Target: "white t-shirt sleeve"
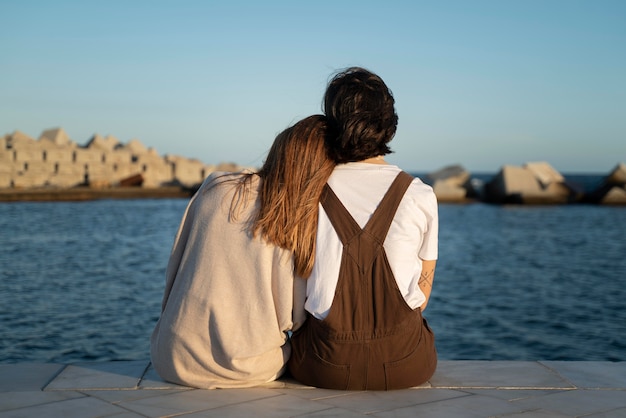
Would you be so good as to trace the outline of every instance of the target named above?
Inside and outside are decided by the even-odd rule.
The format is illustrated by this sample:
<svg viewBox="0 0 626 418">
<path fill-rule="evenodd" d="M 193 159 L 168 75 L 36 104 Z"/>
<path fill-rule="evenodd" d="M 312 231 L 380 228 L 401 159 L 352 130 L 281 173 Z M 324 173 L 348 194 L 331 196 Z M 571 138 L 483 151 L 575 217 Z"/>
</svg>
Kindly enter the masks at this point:
<svg viewBox="0 0 626 418">
<path fill-rule="evenodd" d="M 424 233 L 422 245 L 418 253 L 419 258 L 423 260 L 436 260 L 438 257 L 438 210 L 437 201 L 434 192 L 432 194 L 424 199 L 425 213 L 427 220 L 427 225 Z"/>
</svg>

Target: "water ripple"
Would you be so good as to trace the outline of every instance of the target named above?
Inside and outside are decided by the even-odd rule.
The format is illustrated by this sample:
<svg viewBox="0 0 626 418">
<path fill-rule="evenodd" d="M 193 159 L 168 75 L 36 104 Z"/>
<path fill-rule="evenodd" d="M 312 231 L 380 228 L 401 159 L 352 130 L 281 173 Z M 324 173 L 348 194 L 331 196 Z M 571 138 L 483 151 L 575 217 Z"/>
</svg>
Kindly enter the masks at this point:
<svg viewBox="0 0 626 418">
<path fill-rule="evenodd" d="M 564 360 L 626 360 L 626 213 L 626 209 L 596 206 L 512 207 L 470 204 L 440 206 L 440 253 L 432 299 L 425 313 L 436 335 L 438 349 L 441 359 Z M 0 204 L 0 363 L 35 361 L 135 360 L 148 358 L 150 334 L 159 314 L 167 260 L 186 199 L 145 200 Z"/>
</svg>

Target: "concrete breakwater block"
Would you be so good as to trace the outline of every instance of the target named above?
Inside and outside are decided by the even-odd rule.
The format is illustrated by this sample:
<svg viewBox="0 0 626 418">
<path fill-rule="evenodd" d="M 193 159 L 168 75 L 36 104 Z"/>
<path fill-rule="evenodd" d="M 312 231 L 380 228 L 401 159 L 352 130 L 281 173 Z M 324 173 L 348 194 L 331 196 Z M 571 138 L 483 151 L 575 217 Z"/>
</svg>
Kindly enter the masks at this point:
<svg viewBox="0 0 626 418">
<path fill-rule="evenodd" d="M 626 164 L 620 162 L 603 180 L 601 184 L 597 188 L 586 195 L 583 201 L 590 203 L 595 203 L 611 205 L 626 205 Z"/>
<path fill-rule="evenodd" d="M 426 177 L 426 182 L 431 184 L 439 202 L 463 202 L 470 198 L 476 197 L 476 192 L 471 188 L 471 174 L 460 165 L 451 165 L 430 173 Z"/>
<path fill-rule="evenodd" d="M 504 165 L 492 180 L 485 185 L 485 201 L 492 203 L 545 204 L 561 204 L 570 203 L 578 200 L 582 197 L 578 191 L 568 183 L 562 175 L 546 162 L 531 162 L 522 166 Z"/>
</svg>

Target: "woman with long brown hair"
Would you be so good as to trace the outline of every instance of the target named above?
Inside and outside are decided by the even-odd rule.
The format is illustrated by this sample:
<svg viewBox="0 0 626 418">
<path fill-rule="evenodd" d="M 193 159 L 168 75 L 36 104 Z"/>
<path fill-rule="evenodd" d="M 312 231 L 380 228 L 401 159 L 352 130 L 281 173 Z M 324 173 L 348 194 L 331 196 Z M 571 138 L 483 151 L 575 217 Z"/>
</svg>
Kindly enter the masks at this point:
<svg viewBox="0 0 626 418">
<path fill-rule="evenodd" d="M 335 164 L 328 156 L 326 145 L 327 125 L 325 116 L 315 115 L 301 120 L 277 136 L 259 172 L 235 173 L 215 173 L 208 177 L 188 204 L 175 240 L 166 272 L 166 283 L 161 315 L 151 337 L 151 357 L 154 368 L 163 379 L 178 384 L 202 388 L 223 388 L 255 386 L 275 379 L 283 373 L 291 351 L 287 333 L 298 328 L 304 320 L 303 309 L 293 309 L 294 294 L 304 282 L 296 282 L 294 275 L 304 278 L 310 274 L 314 261 L 319 197 Z"/>
</svg>

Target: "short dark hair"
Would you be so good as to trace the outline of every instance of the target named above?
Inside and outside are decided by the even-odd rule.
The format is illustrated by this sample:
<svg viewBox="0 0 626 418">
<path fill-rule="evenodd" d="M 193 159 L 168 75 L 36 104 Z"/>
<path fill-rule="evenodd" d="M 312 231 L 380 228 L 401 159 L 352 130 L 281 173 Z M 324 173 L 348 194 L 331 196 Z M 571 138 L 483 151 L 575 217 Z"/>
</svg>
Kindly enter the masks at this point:
<svg viewBox="0 0 626 418">
<path fill-rule="evenodd" d="M 392 152 L 387 144 L 391 141 L 395 134 L 398 121 L 398 117 L 395 111 L 395 101 L 391 91 L 379 76 L 361 67 L 351 67 L 341 71 L 334 75 L 328 84 L 324 98 L 323 108 L 332 132 L 329 138 L 329 146 L 331 154 L 337 163 L 341 163 L 359 161 L 380 155 L 385 155 Z"/>
</svg>

